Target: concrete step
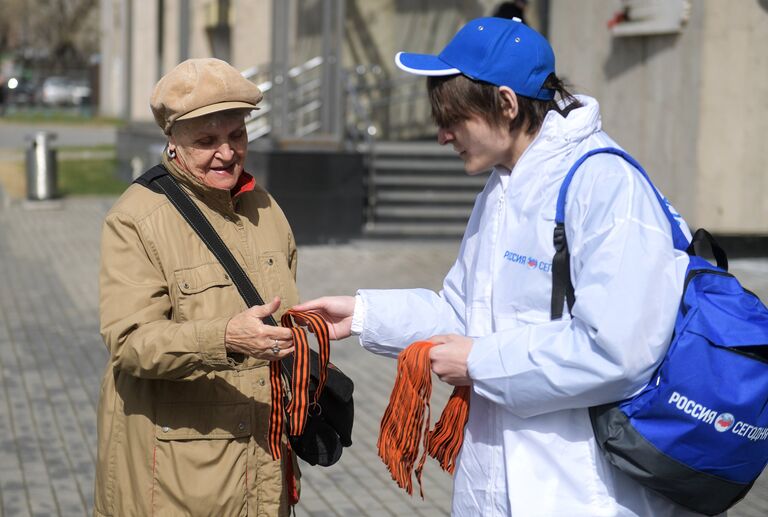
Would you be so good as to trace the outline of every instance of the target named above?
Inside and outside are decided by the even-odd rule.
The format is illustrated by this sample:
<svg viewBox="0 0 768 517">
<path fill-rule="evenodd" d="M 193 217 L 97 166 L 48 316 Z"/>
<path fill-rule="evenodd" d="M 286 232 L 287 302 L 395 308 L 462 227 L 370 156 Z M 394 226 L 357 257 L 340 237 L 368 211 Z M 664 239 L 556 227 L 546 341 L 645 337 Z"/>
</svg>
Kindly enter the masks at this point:
<svg viewBox="0 0 768 517">
<path fill-rule="evenodd" d="M 418 155 L 441 156 L 455 156 L 455 153 L 450 145 L 446 146 L 439 145 L 436 141 L 420 142 L 389 142 L 381 141 L 374 144 L 374 154 L 383 156 L 390 155 L 400 156 L 405 155 L 411 156 Z M 368 154 L 370 150 L 366 144 L 359 144 L 358 151 L 364 154 Z"/>
<path fill-rule="evenodd" d="M 400 238 L 404 237 L 433 238 L 459 238 L 463 235 L 466 225 L 462 223 L 404 223 L 376 222 L 374 223 L 368 223 L 364 228 L 364 236 L 371 238 Z"/>
<path fill-rule="evenodd" d="M 449 203 L 473 204 L 479 191 L 469 190 L 399 190 L 401 189 L 394 190 L 382 189 L 377 192 L 377 200 L 380 204 L 391 203 Z"/>
<path fill-rule="evenodd" d="M 426 219 L 443 221 L 457 220 L 467 222 L 471 212 L 471 207 L 416 205 L 409 206 L 387 205 L 379 205 L 374 208 L 374 213 L 377 221 L 381 220 L 402 219 L 411 220 L 415 219 L 420 220 Z"/>
<path fill-rule="evenodd" d="M 435 188 L 466 188 L 475 190 L 478 192 L 485 186 L 486 176 L 444 175 L 446 174 L 434 175 L 417 175 L 409 174 L 407 175 L 387 175 L 381 176 L 377 175 L 374 179 L 376 187 L 385 187 L 387 186 L 396 187 Z"/>
<path fill-rule="evenodd" d="M 446 159 L 437 157 L 430 159 L 403 156 L 399 158 L 376 158 L 374 162 L 378 175 L 383 171 L 414 171 L 434 173 L 440 174 L 446 171 L 455 171 L 463 173 L 464 169 L 463 162 L 459 159 Z"/>
<path fill-rule="evenodd" d="M 450 146 L 441 146 L 434 142 L 377 142 L 372 153 L 367 154 L 375 169 L 372 187 L 376 194 L 376 205 L 372 211 L 372 220 L 365 226 L 364 233 L 367 237 L 394 238 L 398 237 L 431 238 L 457 238 L 462 236 L 476 197 L 485 185 L 488 175 L 468 176 L 464 171 L 464 165 Z M 366 153 L 366 149 L 361 148 L 361 152 Z"/>
</svg>

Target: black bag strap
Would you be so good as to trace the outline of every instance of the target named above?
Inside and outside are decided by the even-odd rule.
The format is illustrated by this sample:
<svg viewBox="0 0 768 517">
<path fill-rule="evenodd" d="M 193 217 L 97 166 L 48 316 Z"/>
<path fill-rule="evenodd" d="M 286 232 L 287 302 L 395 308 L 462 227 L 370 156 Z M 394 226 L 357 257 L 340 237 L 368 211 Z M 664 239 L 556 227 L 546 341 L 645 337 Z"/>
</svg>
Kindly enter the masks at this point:
<svg viewBox="0 0 768 517">
<path fill-rule="evenodd" d="M 248 307 L 252 307 L 256 305 L 264 305 L 264 301 L 249 278 L 200 209 L 190 198 L 164 166 L 157 164 L 134 181 L 158 193 L 164 193 L 182 216 L 195 231 L 221 264 L 229 275 Z M 291 379 L 295 360 L 292 355 L 288 355 L 281 360 L 282 371 Z M 273 316 L 269 315 L 262 321 L 273 326 L 279 326 Z M 310 361 L 310 366 L 314 374 L 318 375 L 316 361 Z M 335 388 L 338 383 L 335 377 L 328 386 Z M 316 355 L 315 350 L 309 350 L 312 356 Z"/>
<path fill-rule="evenodd" d="M 570 254 L 567 242 L 565 228 L 563 223 L 558 223 L 555 228 L 553 236 L 553 240 L 556 252 L 553 258 L 552 269 L 551 320 L 562 319 L 563 313 L 563 301 L 565 298 L 569 313 L 570 313 L 575 302 L 575 294 L 573 285 L 571 280 L 570 263 Z"/>
<path fill-rule="evenodd" d="M 249 308 L 258 305 L 264 305 L 264 301 L 244 271 L 200 209 L 180 186 L 163 165 L 157 165 L 141 176 L 135 182 L 141 184 L 154 191 L 164 193 L 182 216 L 195 231 L 222 265 L 234 283 Z M 271 315 L 263 319 L 267 323 L 274 326 L 279 326 Z"/>
<path fill-rule="evenodd" d="M 706 244 L 708 245 L 712 255 L 715 258 L 717 267 L 725 271 L 728 271 L 728 261 L 726 253 L 722 247 L 717 242 L 711 234 L 706 230 L 700 227 L 694 234 L 691 242 L 687 250 L 688 255 L 703 256 L 702 250 L 702 246 Z"/>
<path fill-rule="evenodd" d="M 232 280 L 248 307 L 264 304 L 262 297 L 213 227 L 199 208 L 179 185 L 173 176 L 161 165 L 156 165 L 134 181 L 156 192 L 165 194 L 182 216 L 195 231 L 221 264 Z M 326 388 L 321 393 L 330 393 L 342 399 L 345 413 L 351 419 L 353 382 L 332 364 L 327 363 Z M 318 353 L 308 347 L 310 359 L 309 363 L 310 369 L 309 377 L 320 378 L 320 359 Z M 280 369 L 289 380 L 294 378 L 294 355 L 289 355 L 280 360 Z M 351 422 L 341 426 L 343 435 L 339 435 L 343 446 L 351 445 Z M 272 315 L 262 319 L 269 325 L 279 326 Z M 278 458 L 279 440 L 273 449 L 273 458 Z M 314 394 L 319 387 L 316 383 L 313 389 Z M 335 463 L 337 457 L 327 465 Z M 269 376 L 273 376 L 271 367 Z M 300 359 L 296 364 L 302 364 Z"/>
<path fill-rule="evenodd" d="M 204 215 L 164 166 L 158 164 L 133 181 L 155 192 L 165 194 L 219 261 L 234 283 L 248 307 L 264 305 L 264 301 L 244 271 Z M 327 389 L 346 402 L 352 398 L 353 381 L 334 366 L 330 364 Z M 288 354 L 281 361 L 283 371 L 290 377 L 292 376 L 294 357 Z M 317 353 L 310 348 L 310 354 L 314 359 L 309 363 L 313 377 L 319 376 Z M 271 315 L 263 319 L 267 324 L 278 326 L 276 320 Z"/>
</svg>

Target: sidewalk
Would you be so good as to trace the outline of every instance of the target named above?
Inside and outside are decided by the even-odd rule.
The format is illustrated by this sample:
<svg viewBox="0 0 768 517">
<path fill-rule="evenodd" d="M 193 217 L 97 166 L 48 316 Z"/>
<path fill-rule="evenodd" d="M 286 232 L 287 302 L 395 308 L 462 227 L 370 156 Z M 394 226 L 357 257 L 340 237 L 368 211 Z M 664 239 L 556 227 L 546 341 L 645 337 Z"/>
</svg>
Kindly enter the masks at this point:
<svg viewBox="0 0 768 517">
<path fill-rule="evenodd" d="M 97 294 L 98 243 L 101 221 L 113 199 L 65 199 L 58 210 L 24 208 L 17 203 L 0 210 L 0 426 L 0 515 L 7 517 L 38 515 L 89 516 L 92 506 L 96 432 L 96 405 L 100 380 L 107 355 L 98 333 Z M 333 344 L 333 361 L 356 380 L 354 446 L 346 450 L 340 463 L 327 469 L 303 466 L 302 500 L 295 513 L 299 516 L 447 516 L 450 508 L 450 478 L 430 459 L 424 471 L 425 499 L 410 497 L 396 486 L 376 454 L 377 428 L 394 380 L 395 362 L 366 352 L 353 340 Z M 459 242 L 357 242 L 343 245 L 300 247 L 299 284 L 303 299 L 325 294 L 353 294 L 355 287 L 438 287 L 454 258 Z M 768 300 L 768 259 L 733 260 L 732 267 L 746 285 Z M 768 515 L 768 476 L 764 476 L 744 501 L 728 514 L 732 517 L 754 517 Z M 433 408 L 439 412 L 450 390 L 437 382 Z"/>
</svg>

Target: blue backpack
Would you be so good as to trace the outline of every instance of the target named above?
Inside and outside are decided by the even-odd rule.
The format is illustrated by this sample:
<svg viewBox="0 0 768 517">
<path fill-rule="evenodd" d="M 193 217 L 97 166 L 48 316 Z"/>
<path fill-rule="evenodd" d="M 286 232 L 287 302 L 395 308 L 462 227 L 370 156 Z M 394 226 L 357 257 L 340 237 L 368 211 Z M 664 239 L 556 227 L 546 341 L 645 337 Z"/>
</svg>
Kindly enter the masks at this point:
<svg viewBox="0 0 768 517">
<path fill-rule="evenodd" d="M 671 225 L 675 249 L 687 251 L 690 256 L 682 297 L 671 342 L 665 356 L 646 387 L 633 398 L 589 409 L 596 440 L 607 458 L 613 465 L 646 487 L 685 507 L 703 514 L 714 515 L 725 511 L 745 496 L 768 462 L 768 310 L 755 294 L 743 288 L 735 277 L 727 272 L 727 256 L 706 230 L 697 230 L 690 244 L 671 212 L 668 203 L 654 187 L 654 191 Z M 586 153 L 571 168 L 561 186 L 557 203 L 554 237 L 556 252 L 553 262 L 552 319 L 561 319 L 565 300 L 570 311 L 575 300 L 571 279 L 564 218 L 566 192 L 574 174 L 585 160 L 598 153 L 610 153 L 624 158 L 651 183 L 643 168 L 626 152 L 613 148 L 599 148 Z M 701 245 L 711 246 L 717 267 L 697 255 Z"/>
</svg>

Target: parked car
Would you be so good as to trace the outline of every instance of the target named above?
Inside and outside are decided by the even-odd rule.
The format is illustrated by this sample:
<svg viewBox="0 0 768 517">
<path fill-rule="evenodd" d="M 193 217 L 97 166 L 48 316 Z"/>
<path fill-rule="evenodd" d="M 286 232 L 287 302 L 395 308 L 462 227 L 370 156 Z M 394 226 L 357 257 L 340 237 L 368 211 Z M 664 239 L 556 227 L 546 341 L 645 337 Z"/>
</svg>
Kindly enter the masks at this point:
<svg viewBox="0 0 768 517">
<path fill-rule="evenodd" d="M 69 80 L 65 77 L 53 76 L 45 79 L 42 84 L 41 91 L 41 100 L 43 104 L 50 106 L 59 106 L 68 104 L 71 98 Z"/>
<path fill-rule="evenodd" d="M 59 76 L 52 76 L 47 78 L 43 81 L 40 94 L 42 103 L 49 106 L 78 106 L 89 103 L 91 94 L 91 89 L 86 79 L 75 79 Z"/>
<path fill-rule="evenodd" d="M 19 106 L 31 106 L 37 104 L 39 93 L 39 83 L 33 80 L 19 77 L 11 77 L 7 82 L 5 86 L 7 96 L 6 101 L 8 105 Z"/>
<path fill-rule="evenodd" d="M 76 79 L 72 80 L 71 97 L 71 104 L 78 106 L 89 105 L 91 101 L 91 88 L 88 80 L 84 79 Z"/>
</svg>

